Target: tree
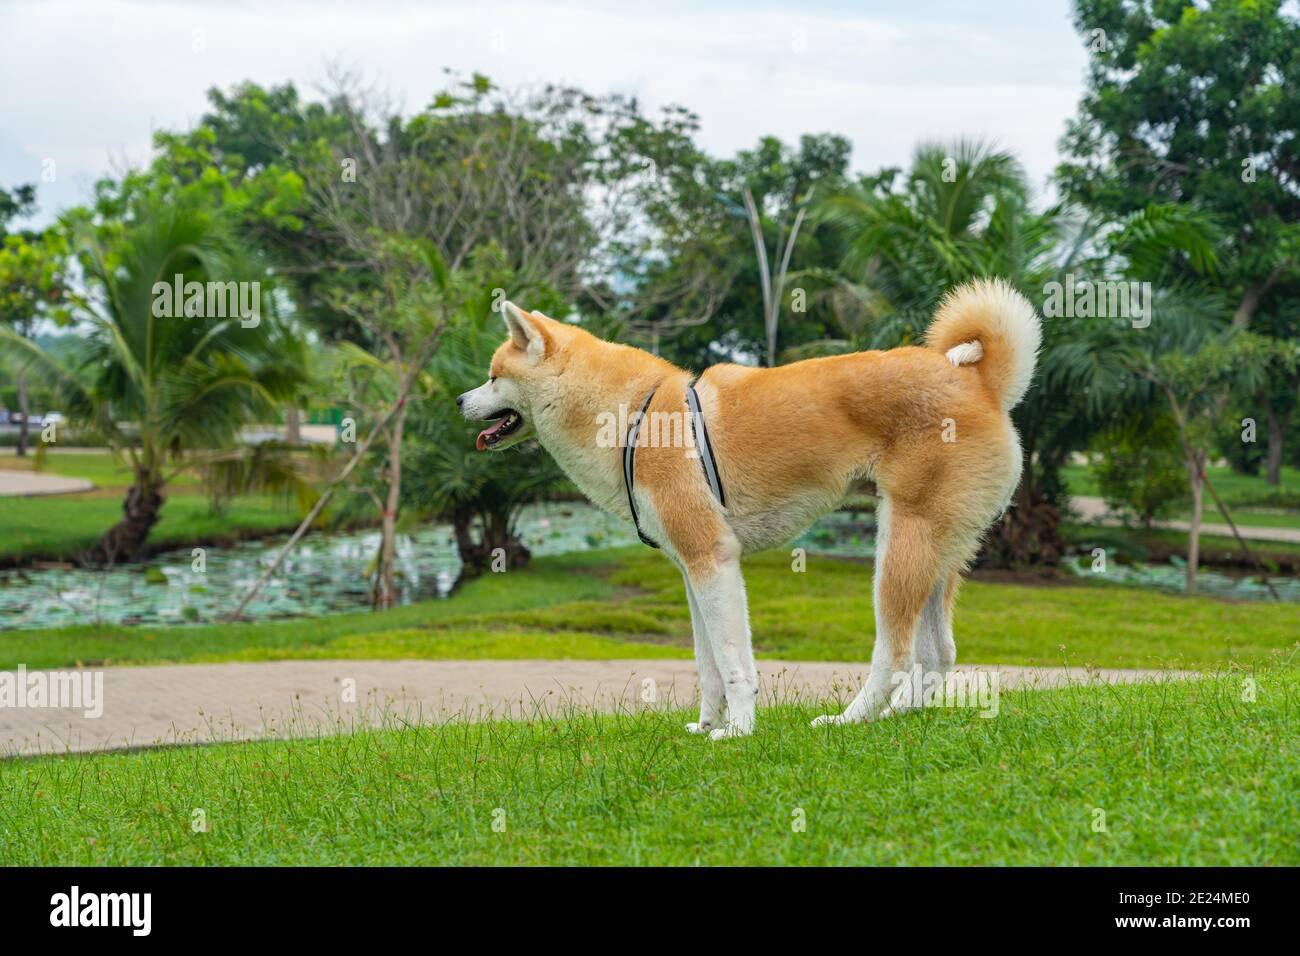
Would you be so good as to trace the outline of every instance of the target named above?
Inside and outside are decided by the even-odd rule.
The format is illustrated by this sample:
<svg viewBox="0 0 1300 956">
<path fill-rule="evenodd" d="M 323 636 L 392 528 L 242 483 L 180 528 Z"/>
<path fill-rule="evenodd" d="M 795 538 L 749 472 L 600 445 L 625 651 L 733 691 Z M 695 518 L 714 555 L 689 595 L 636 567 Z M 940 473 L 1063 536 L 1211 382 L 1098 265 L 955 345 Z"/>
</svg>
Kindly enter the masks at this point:
<svg viewBox="0 0 1300 956">
<path fill-rule="evenodd" d="M 137 558 L 160 514 L 167 484 L 205 451 L 235 444 L 241 426 L 260 420 L 303 381 L 306 363 L 303 345 L 269 310 L 270 299 L 259 287 L 263 276 L 233 238 L 226 223 L 206 209 L 164 194 L 138 197 L 126 221 L 101 223 L 97 230 L 82 222 L 77 251 L 89 294 L 72 297 L 77 319 L 87 325 L 71 369 L 12 333 L 8 341 L 26 350 L 34 368 L 60 391 L 71 419 L 103 437 L 113 451 L 131 461 L 133 479 L 123 504 L 124 517 L 106 532 L 91 558 L 109 563 Z"/>
<path fill-rule="evenodd" d="M 1092 266 L 1088 252 L 1097 227 L 1058 205 L 1040 214 L 1030 210 L 1024 174 L 1012 156 L 981 142 L 959 141 L 949 144 L 924 144 L 918 149 L 905 179 L 888 169 L 820 202 L 814 217 L 841 233 L 845 253 L 836 269 L 821 275 L 822 295 L 833 298 L 844 336 L 821 345 L 827 351 L 894 347 L 919 341 L 944 291 L 974 277 L 1000 276 L 1034 302 L 1043 303 L 1049 287 L 1076 271 L 1086 274 Z M 1065 553 L 1058 527 L 1067 492 L 1060 475 L 1071 451 L 1087 446 L 1090 435 L 1105 424 L 1126 370 L 1116 355 L 1120 325 L 1070 313 L 1046 320 L 1034 385 L 1012 414 L 1024 453 L 1023 477 L 1011 507 L 988 534 L 981 561 L 1007 567 L 1028 562 L 1054 563 Z"/>
<path fill-rule="evenodd" d="M 1245 379 L 1247 386 L 1256 380 L 1271 345 L 1264 337 L 1234 329 L 1207 336 L 1193 323 L 1183 349 L 1176 348 L 1157 354 L 1139 351 L 1134 366 L 1136 373 L 1153 384 L 1166 399 L 1177 429 L 1192 506 L 1189 530 L 1185 591 L 1190 594 L 1196 591 L 1207 462 L 1214 438 L 1214 428 L 1223 408 L 1225 393 L 1235 381 Z"/>
<path fill-rule="evenodd" d="M 9 326 L 25 339 L 32 336 L 39 321 L 44 318 L 60 323 L 66 321 L 67 313 L 63 303 L 67 249 L 66 240 L 59 229 L 8 231 L 11 220 L 32 214 L 35 207 L 35 186 L 23 185 L 10 190 L 0 189 L 0 327 Z M 20 421 L 16 456 L 26 455 L 29 431 L 28 373 L 25 360 L 15 363 L 14 376 Z"/>
<path fill-rule="evenodd" d="M 1118 416 L 1116 421 L 1098 434 L 1094 442 L 1094 450 L 1099 455 L 1090 466 L 1104 499 L 1111 510 L 1130 516 L 1149 529 L 1155 519 L 1169 512 L 1182 497 L 1187 485 L 1177 427 L 1170 413 L 1152 415 L 1135 409 L 1131 414 Z"/>
<path fill-rule="evenodd" d="M 709 322 L 677 323 L 671 313 L 662 317 L 678 334 L 664 354 L 683 366 L 699 368 L 720 360 L 776 364 L 805 343 L 826 337 L 824 305 L 808 298 L 805 279 L 809 269 L 839 259 L 838 235 L 807 216 L 813 195 L 831 195 L 844 187 L 851 144 L 844 137 L 832 134 L 804 135 L 795 147 L 764 136 L 752 150 L 741 150 L 734 158 L 702 163 L 697 174 L 699 189 L 682 191 L 692 197 L 684 212 L 691 220 L 709 223 L 707 234 L 700 233 L 702 258 L 688 263 L 692 269 L 716 274 L 712 287 L 721 293 L 713 309 L 716 318 Z M 666 272 L 676 274 L 681 266 L 670 262 Z M 779 321 L 783 309 L 789 309 L 785 323 Z"/>
<path fill-rule="evenodd" d="M 1282 337 L 1296 332 L 1275 326 L 1278 311 L 1295 295 L 1300 268 L 1300 168 L 1295 140 L 1300 134 L 1300 103 L 1292 92 L 1300 86 L 1300 17 L 1276 0 L 1221 0 L 1208 4 L 1162 0 L 1076 0 L 1075 23 L 1091 49 L 1089 86 L 1061 144 L 1067 156 L 1057 173 L 1064 196 L 1106 216 L 1125 217 L 1151 204 L 1185 204 L 1232 226 L 1224 230 L 1216 246 L 1222 282 L 1230 289 L 1232 326 Z M 1268 408 L 1270 459 L 1279 461 L 1294 392 L 1282 382 L 1260 390 Z"/>
<path fill-rule="evenodd" d="M 403 495 L 403 444 L 409 405 L 451 318 L 462 313 L 474 293 L 463 279 L 480 249 L 492 242 L 501 250 L 513 289 L 563 285 L 571 295 L 582 285 L 580 269 L 599 236 L 583 205 L 595 147 L 577 118 L 585 103 L 576 91 L 551 90 L 529 104 L 512 104 L 480 75 L 435 98 L 430 107 L 407 120 L 346 76 L 337 76 L 331 104 L 347 125 L 302 170 L 308 210 L 330 242 L 341 251 L 326 279 L 331 307 L 363 332 L 358 345 L 345 345 L 347 402 L 380 428 L 385 459 L 382 468 L 361 473 L 377 479 L 378 489 L 368 491 L 381 514 L 381 540 L 375 580 L 375 608 L 393 605 L 396 532 Z"/>
<path fill-rule="evenodd" d="M 480 425 L 466 423 L 455 404 L 455 396 L 482 383 L 484 372 L 503 337 L 501 314 L 491 306 L 492 279 L 485 277 L 480 297 L 468 301 L 463 312 L 453 322 L 431 368 L 434 390 L 413 412 L 411 421 L 410 474 L 403 491 L 410 503 L 451 523 L 462 567 L 457 583 L 487 571 L 499 555 L 508 569 L 524 566 L 532 556 L 517 532 L 517 522 L 523 507 L 553 489 L 563 476 L 551 456 L 543 454 L 530 442 L 496 456 L 477 452 L 474 439 Z M 543 299 L 529 299 L 539 310 L 549 307 Z"/>
</svg>

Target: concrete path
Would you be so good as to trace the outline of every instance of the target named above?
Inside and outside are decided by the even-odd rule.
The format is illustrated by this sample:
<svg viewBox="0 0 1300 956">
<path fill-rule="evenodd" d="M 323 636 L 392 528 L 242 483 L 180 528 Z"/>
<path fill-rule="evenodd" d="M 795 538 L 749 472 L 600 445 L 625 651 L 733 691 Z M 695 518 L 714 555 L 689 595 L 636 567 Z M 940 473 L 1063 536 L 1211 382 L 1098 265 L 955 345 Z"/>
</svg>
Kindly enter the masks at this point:
<svg viewBox="0 0 1300 956">
<path fill-rule="evenodd" d="M 0 468 L 0 497 L 28 497 L 63 494 L 93 490 L 95 486 L 90 480 L 10 469 Z"/>
<path fill-rule="evenodd" d="M 1072 503 L 1084 522 L 1111 525 L 1121 524 L 1119 520 L 1111 515 L 1103 499 L 1089 496 L 1072 496 Z M 1238 524 L 1237 528 L 1243 538 L 1253 540 L 1300 543 L 1300 528 L 1256 527 Z M 1232 537 L 1232 529 L 1227 524 L 1202 522 L 1201 534 Z M 1189 522 L 1178 520 L 1158 520 L 1153 523 L 1158 528 L 1187 532 L 1189 528 Z M 1217 508 L 1213 513 L 1218 515 Z"/>
<path fill-rule="evenodd" d="M 692 705 L 697 688 L 694 663 L 688 660 L 361 661 L 357 660 L 175 665 L 58 671 L 0 672 L 0 756 L 92 751 L 159 745 L 325 735 L 367 726 L 561 714 L 572 708 L 608 711 Z M 870 669 L 857 663 L 760 661 L 761 703 L 776 700 L 849 700 Z M 1023 686 L 1048 688 L 1092 680 L 1126 682 L 1195 676 L 1186 672 L 1106 670 L 1090 675 L 1081 669 L 1001 667 L 958 667 L 964 671 L 998 671 L 1001 691 Z M 33 685 L 55 687 L 54 676 L 76 675 L 89 682 L 90 694 L 75 708 L 14 706 L 12 690 L 7 701 L 3 687 L 26 687 L 28 703 Z M 103 710 L 100 716 L 86 716 L 86 705 Z"/>
</svg>

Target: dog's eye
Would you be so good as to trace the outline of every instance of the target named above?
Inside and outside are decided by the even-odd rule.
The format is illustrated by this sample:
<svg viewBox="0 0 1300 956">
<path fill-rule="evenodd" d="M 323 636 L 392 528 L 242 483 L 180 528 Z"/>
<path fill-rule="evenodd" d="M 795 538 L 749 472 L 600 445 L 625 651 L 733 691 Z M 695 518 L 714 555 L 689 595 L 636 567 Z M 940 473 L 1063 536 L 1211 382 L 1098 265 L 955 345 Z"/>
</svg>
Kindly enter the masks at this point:
<svg viewBox="0 0 1300 956">
<path fill-rule="evenodd" d="M 489 384 L 493 383 L 497 380 L 497 376 L 495 375 L 490 375 L 488 380 Z"/>
</svg>

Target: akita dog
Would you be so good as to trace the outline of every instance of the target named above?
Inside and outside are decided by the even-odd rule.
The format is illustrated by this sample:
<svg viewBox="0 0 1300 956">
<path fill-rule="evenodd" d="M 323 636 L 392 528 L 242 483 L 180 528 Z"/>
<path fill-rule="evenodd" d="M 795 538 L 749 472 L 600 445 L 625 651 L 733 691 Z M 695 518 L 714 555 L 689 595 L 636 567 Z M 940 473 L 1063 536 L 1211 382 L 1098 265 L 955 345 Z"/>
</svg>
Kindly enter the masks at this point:
<svg viewBox="0 0 1300 956">
<path fill-rule="evenodd" d="M 875 641 L 869 678 L 843 714 L 819 717 L 814 724 L 872 720 L 913 706 L 890 701 L 896 674 L 948 674 L 956 659 L 951 615 L 960 580 L 989 524 L 1005 510 L 1020 479 L 1023 455 L 1009 413 L 1029 388 L 1042 331 L 1031 303 L 999 279 L 965 284 L 942 300 L 923 345 L 806 360 L 771 369 L 717 364 L 698 377 L 644 351 L 600 340 L 575 326 L 503 304 L 509 338 L 494 354 L 487 383 L 457 397 L 468 420 L 496 420 L 477 437 L 479 450 L 501 451 L 535 436 L 582 492 L 604 510 L 634 521 L 646 542 L 660 547 L 685 577 L 700 685 L 700 713 L 686 730 L 718 739 L 752 733 L 758 687 L 740 558 L 744 554 L 786 544 L 840 502 L 855 479 L 873 479 L 880 495 L 874 576 Z M 688 424 L 668 432 L 685 440 L 649 440 L 641 422 L 673 420 L 674 415 Z M 610 421 L 629 422 L 627 435 L 612 430 Z"/>
</svg>

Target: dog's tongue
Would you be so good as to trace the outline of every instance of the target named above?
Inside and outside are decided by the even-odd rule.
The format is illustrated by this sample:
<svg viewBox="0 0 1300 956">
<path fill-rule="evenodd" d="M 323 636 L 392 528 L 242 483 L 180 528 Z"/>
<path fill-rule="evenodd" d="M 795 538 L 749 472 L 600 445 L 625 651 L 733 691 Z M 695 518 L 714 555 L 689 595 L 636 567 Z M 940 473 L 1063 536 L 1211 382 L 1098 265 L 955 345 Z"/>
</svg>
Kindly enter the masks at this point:
<svg viewBox="0 0 1300 956">
<path fill-rule="evenodd" d="M 498 431 L 503 427 L 510 416 L 504 415 L 492 425 L 478 434 L 476 441 L 476 448 L 479 452 L 485 450 L 487 446 L 487 439 Z"/>
</svg>

